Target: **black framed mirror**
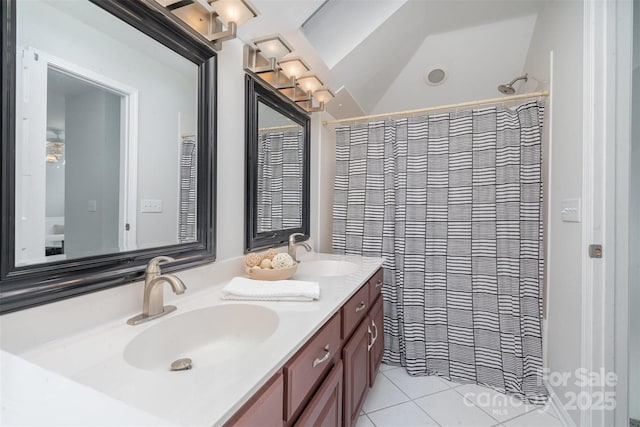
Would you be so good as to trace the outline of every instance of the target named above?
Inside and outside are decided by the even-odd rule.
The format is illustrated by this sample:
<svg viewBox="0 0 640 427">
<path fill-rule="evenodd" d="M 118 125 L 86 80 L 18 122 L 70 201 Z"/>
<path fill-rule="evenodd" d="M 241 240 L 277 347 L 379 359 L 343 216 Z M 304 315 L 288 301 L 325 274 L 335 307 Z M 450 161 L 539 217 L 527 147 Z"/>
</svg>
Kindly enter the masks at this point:
<svg viewBox="0 0 640 427">
<path fill-rule="evenodd" d="M 216 54 L 211 45 L 153 0 L 71 0 L 63 2 L 52 0 L 2 1 L 2 121 L 0 283 L 0 314 L 139 280 L 149 259 L 159 255 L 172 256 L 176 261 L 163 267 L 167 272 L 214 261 L 215 257 Z"/>
<path fill-rule="evenodd" d="M 310 120 L 308 114 L 288 99 L 262 83 L 254 76 L 246 74 L 246 166 L 245 252 L 286 244 L 291 233 L 301 233 L 308 237 L 310 228 Z"/>
</svg>

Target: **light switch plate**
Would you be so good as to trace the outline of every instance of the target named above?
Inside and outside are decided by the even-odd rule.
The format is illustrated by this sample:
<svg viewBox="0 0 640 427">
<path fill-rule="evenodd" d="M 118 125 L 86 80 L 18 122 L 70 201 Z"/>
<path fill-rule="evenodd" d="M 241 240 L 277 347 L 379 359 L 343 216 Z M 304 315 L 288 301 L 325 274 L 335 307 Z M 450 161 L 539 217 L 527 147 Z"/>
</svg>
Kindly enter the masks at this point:
<svg viewBox="0 0 640 427">
<path fill-rule="evenodd" d="M 581 222 L 581 216 L 580 199 L 566 199 L 561 201 L 561 217 L 562 221 L 567 222 Z"/>
<path fill-rule="evenodd" d="M 154 199 L 142 199 L 141 202 L 141 212 L 146 213 L 161 213 L 162 211 L 162 200 Z"/>
<path fill-rule="evenodd" d="M 89 200 L 88 203 L 88 212 L 96 212 L 97 210 L 97 201 L 95 200 Z"/>
</svg>

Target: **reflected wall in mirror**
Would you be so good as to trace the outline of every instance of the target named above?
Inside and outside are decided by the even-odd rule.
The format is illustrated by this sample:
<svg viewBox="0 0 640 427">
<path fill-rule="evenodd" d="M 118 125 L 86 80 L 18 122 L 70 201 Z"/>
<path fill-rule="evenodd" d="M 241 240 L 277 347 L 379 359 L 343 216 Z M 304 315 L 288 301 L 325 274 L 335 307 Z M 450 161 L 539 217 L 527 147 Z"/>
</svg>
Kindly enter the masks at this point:
<svg viewBox="0 0 640 427">
<path fill-rule="evenodd" d="M 91 290 L 131 281 L 140 276 L 147 260 L 159 254 L 175 257 L 177 262 L 163 271 L 214 260 L 214 253 L 215 81 L 215 52 L 210 44 L 153 0 L 125 1 L 97 0 L 6 0 L 2 2 L 3 107 L 2 156 L 2 231 L 0 311 L 4 312 L 89 291 L 82 283 L 90 283 Z"/>
<path fill-rule="evenodd" d="M 24 94 L 16 104 L 16 122 L 25 124 L 16 128 L 16 266 L 35 264 L 195 241 L 195 187 L 195 179 L 190 179 L 197 165 L 181 151 L 192 153 L 196 138 L 198 65 L 151 39 L 136 36 L 139 32 L 86 0 L 62 1 L 34 0 L 17 2 L 16 81 L 18 92 Z"/>
<path fill-rule="evenodd" d="M 298 232 L 309 235 L 309 118 L 307 114 L 289 101 L 248 75 L 247 80 L 247 127 L 246 131 L 247 169 L 247 190 L 246 227 L 245 238 L 247 251 L 278 245 L 286 243 L 289 235 Z"/>
</svg>

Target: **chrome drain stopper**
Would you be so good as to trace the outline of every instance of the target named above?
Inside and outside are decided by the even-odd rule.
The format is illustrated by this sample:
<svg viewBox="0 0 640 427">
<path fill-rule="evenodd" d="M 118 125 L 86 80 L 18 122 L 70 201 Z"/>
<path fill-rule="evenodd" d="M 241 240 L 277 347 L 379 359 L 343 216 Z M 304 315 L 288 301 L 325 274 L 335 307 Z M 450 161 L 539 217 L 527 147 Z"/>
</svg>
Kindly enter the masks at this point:
<svg viewBox="0 0 640 427">
<path fill-rule="evenodd" d="M 182 358 L 174 361 L 171 365 L 170 370 L 173 371 L 177 371 L 190 370 L 192 367 L 192 360 L 189 358 Z"/>
</svg>

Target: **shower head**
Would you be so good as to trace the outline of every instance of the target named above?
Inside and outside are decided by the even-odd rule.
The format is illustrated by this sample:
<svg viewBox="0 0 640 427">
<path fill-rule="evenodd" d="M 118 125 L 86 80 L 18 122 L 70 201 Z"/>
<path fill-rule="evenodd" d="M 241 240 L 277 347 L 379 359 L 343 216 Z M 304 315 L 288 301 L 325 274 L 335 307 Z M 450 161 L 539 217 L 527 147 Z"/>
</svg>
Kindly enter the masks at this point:
<svg viewBox="0 0 640 427">
<path fill-rule="evenodd" d="M 525 73 L 525 74 L 514 79 L 510 82 L 507 84 L 500 85 L 498 86 L 498 90 L 502 93 L 506 95 L 510 95 L 515 93 L 515 89 L 513 88 L 513 84 L 518 81 L 520 80 L 524 80 L 526 82 L 528 79 L 528 73 Z"/>
</svg>

